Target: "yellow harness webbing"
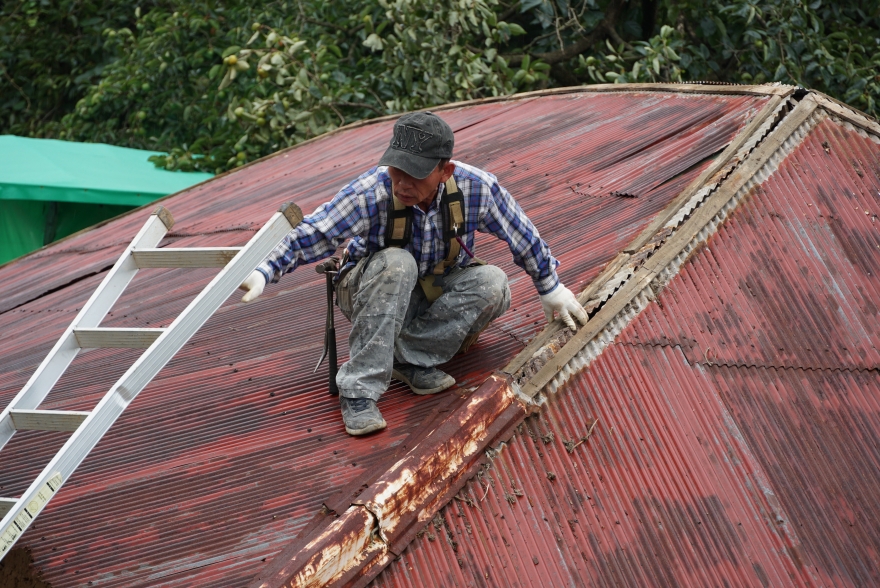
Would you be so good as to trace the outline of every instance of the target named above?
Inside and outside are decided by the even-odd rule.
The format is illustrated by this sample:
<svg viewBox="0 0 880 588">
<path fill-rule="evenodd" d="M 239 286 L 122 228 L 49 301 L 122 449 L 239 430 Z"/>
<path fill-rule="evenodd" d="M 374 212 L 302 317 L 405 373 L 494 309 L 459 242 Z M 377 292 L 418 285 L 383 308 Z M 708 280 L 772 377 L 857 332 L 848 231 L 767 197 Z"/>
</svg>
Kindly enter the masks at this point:
<svg viewBox="0 0 880 588">
<path fill-rule="evenodd" d="M 464 211 L 462 205 L 463 200 L 453 177 L 451 176 L 446 182 L 446 205 L 448 214 L 444 215 L 444 219 L 449 226 L 443 227 L 444 233 L 454 235 L 448 241 L 448 251 L 446 257 L 434 267 L 431 274 L 419 279 L 420 284 L 427 299 L 431 302 L 435 301 L 443 292 L 442 279 L 447 269 L 456 262 L 461 250 L 461 246 L 456 236 L 459 229 L 464 226 Z M 403 246 L 396 244 L 405 240 L 407 236 L 407 222 L 411 222 L 411 218 L 407 218 L 403 213 L 407 207 L 396 197 L 392 195 L 394 209 L 395 213 L 391 219 L 390 236 L 391 246 Z M 454 200 L 449 196 L 459 196 Z"/>
</svg>

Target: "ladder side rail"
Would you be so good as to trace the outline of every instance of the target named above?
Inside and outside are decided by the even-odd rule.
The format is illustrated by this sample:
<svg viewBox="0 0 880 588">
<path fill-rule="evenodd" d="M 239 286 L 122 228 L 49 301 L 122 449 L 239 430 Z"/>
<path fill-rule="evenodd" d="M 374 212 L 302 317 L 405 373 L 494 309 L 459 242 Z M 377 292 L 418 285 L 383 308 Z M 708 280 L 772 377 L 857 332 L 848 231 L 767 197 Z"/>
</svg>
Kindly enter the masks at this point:
<svg viewBox="0 0 880 588">
<path fill-rule="evenodd" d="M 236 256 L 228 266 L 217 275 L 112 387 L 19 499 L 17 503 L 0 521 L 0 559 L 8 551 L 39 513 L 48 501 L 39 497 L 48 495 L 47 482 L 53 488 L 50 498 L 83 460 L 129 404 L 188 340 L 214 313 L 254 269 L 281 241 L 291 230 L 292 224 L 286 215 L 280 212 L 275 214 Z M 35 504 L 34 513 L 25 507 L 31 503 Z"/>
<path fill-rule="evenodd" d="M 133 278 L 138 269 L 131 256 L 131 250 L 136 247 L 155 247 L 165 235 L 168 229 L 161 217 L 168 219 L 167 211 L 161 215 L 157 209 L 148 219 L 133 241 L 120 256 L 116 263 L 108 272 L 104 279 L 71 323 L 22 389 L 0 414 L 0 450 L 4 447 L 15 431 L 9 411 L 15 409 L 36 409 L 45 398 L 80 350 L 74 331 L 78 327 L 97 327 Z"/>
</svg>

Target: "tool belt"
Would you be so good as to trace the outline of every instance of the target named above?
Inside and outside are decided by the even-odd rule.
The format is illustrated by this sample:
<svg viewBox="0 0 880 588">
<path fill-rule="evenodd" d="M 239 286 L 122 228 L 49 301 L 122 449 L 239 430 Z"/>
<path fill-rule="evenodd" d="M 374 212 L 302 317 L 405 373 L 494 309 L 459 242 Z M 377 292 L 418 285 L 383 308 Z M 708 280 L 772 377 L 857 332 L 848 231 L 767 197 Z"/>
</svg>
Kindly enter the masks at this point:
<svg viewBox="0 0 880 588">
<path fill-rule="evenodd" d="M 457 237 L 465 235 L 464 198 L 451 175 L 446 182 L 446 193 L 443 197 L 440 206 L 442 218 L 443 238 L 447 243 L 448 251 L 446 257 L 433 268 L 432 273 L 418 280 L 426 297 L 430 302 L 434 302 L 443 292 L 444 282 L 443 278 L 447 270 L 456 263 L 462 247 Z M 412 235 L 413 209 L 404 205 L 397 197 L 392 195 L 394 209 L 389 211 L 387 232 L 390 231 L 385 241 L 387 247 L 404 247 L 410 242 Z"/>
</svg>

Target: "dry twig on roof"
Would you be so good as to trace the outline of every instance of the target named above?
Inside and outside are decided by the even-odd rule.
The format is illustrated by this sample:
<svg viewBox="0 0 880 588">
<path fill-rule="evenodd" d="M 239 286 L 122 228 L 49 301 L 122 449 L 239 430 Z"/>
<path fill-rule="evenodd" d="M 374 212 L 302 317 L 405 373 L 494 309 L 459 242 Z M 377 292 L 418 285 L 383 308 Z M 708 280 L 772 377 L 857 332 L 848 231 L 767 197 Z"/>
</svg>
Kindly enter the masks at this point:
<svg viewBox="0 0 880 588">
<path fill-rule="evenodd" d="M 597 417 L 590 427 L 587 433 L 576 442 L 574 440 L 564 441 L 564 444 L 568 453 L 573 453 L 575 448 L 589 439 L 599 419 Z"/>
</svg>

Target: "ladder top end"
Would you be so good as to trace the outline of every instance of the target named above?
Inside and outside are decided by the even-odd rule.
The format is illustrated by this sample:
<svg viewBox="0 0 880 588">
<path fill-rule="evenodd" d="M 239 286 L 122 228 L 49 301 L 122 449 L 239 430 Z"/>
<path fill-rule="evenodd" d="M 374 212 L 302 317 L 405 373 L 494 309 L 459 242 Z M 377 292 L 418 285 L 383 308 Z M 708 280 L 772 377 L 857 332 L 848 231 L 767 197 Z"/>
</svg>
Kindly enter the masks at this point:
<svg viewBox="0 0 880 588">
<path fill-rule="evenodd" d="M 302 212 L 299 206 L 292 202 L 287 202 L 282 205 L 279 211 L 285 216 L 292 227 L 294 227 L 302 221 L 304 217 Z"/>
<path fill-rule="evenodd" d="M 163 223 L 166 227 L 167 230 L 171 230 L 175 222 L 171 213 L 164 207 L 159 205 L 153 214 L 159 217 L 159 218 Z"/>
</svg>

